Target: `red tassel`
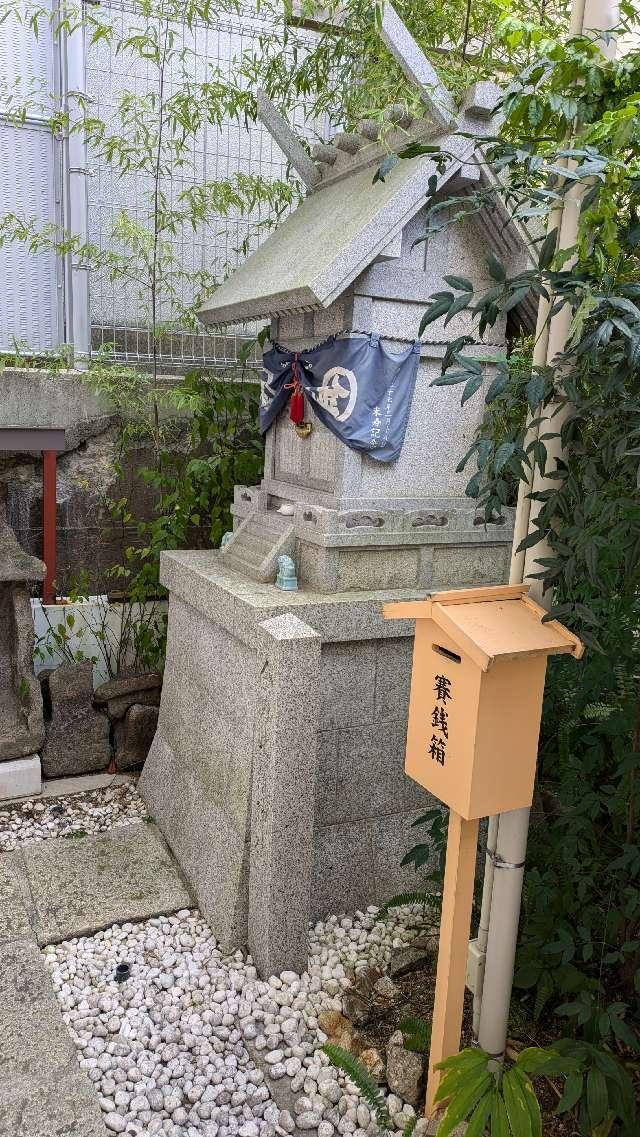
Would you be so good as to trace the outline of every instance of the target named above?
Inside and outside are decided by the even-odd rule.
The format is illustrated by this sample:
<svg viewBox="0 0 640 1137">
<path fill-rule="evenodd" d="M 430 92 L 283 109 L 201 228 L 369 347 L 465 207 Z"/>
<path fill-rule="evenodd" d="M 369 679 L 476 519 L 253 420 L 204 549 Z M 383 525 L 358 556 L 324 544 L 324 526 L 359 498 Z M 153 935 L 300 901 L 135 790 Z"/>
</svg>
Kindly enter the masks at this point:
<svg viewBox="0 0 640 1137">
<path fill-rule="evenodd" d="M 290 419 L 294 424 L 298 424 L 304 422 L 304 393 L 299 385 L 292 393 L 290 400 L 289 415 Z"/>
</svg>

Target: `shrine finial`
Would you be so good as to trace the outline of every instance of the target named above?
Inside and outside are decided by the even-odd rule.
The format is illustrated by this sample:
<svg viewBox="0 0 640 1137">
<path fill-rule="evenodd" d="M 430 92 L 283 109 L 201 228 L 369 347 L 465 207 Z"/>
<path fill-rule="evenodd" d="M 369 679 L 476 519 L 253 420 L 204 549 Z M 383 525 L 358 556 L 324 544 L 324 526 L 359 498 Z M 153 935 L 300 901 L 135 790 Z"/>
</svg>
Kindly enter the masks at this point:
<svg viewBox="0 0 640 1137">
<path fill-rule="evenodd" d="M 449 129 L 456 123 L 456 109 L 450 93 L 440 80 L 435 70 L 391 4 L 387 1 L 384 5 L 380 35 L 384 43 L 409 80 L 419 87 L 422 99 L 428 108 L 436 126 L 441 129 Z"/>
<path fill-rule="evenodd" d="M 316 166 L 281 113 L 262 90 L 257 90 L 257 116 L 298 174 L 309 191 L 314 189 L 320 180 L 320 174 Z"/>
</svg>

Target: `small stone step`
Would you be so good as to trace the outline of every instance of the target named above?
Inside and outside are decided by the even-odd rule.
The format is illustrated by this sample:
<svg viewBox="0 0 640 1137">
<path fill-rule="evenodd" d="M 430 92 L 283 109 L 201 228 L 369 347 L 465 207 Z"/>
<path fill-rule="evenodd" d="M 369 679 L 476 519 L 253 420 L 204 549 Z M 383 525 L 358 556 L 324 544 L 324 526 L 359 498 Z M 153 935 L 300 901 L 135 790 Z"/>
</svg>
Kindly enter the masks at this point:
<svg viewBox="0 0 640 1137">
<path fill-rule="evenodd" d="M 249 575 L 259 570 L 265 558 L 259 557 L 252 558 L 246 550 L 238 551 L 234 551 L 227 554 L 225 560 L 231 568 L 242 573 L 246 573 Z"/>
<path fill-rule="evenodd" d="M 232 569 L 241 575 L 260 582 L 274 582 L 276 575 L 278 557 L 284 553 L 291 553 L 294 542 L 293 526 L 289 517 L 261 514 L 255 512 L 245 519 L 222 550 L 221 559 Z"/>
<path fill-rule="evenodd" d="M 252 530 L 244 530 L 242 537 L 242 545 L 254 549 L 260 552 L 266 556 L 273 545 L 274 539 L 273 534 L 266 535 L 262 535 Z"/>
</svg>

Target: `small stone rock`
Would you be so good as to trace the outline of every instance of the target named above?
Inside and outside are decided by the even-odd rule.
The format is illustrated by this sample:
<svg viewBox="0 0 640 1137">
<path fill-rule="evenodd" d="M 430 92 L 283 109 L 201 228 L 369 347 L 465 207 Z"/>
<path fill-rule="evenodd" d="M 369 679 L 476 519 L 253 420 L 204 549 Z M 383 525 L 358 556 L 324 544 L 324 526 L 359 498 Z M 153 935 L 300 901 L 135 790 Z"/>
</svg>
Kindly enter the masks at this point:
<svg viewBox="0 0 640 1137">
<path fill-rule="evenodd" d="M 382 976 L 374 985 L 374 992 L 376 1000 L 381 1000 L 387 1003 L 392 1004 L 399 1000 L 402 994 L 399 988 L 393 982 L 389 976 Z"/>
<path fill-rule="evenodd" d="M 386 1073 L 384 1062 L 380 1053 L 377 1049 L 372 1047 L 362 1050 L 359 1056 L 360 1060 L 365 1066 L 373 1077 L 379 1084 L 385 1081 Z"/>
<path fill-rule="evenodd" d="M 346 992 L 343 998 L 343 1010 L 346 1017 L 351 1023 L 359 1026 L 368 1023 L 372 1015 L 372 1004 L 370 1000 L 354 988 Z"/>
<path fill-rule="evenodd" d="M 107 1114 L 104 1119 L 105 1125 L 110 1131 L 118 1134 L 124 1132 L 126 1128 L 126 1123 L 122 1115 L 115 1112 Z"/>
<path fill-rule="evenodd" d="M 417 1107 L 424 1097 L 424 1085 L 427 1062 L 426 1056 L 405 1049 L 403 1042 L 403 1036 L 401 1031 L 396 1031 L 391 1037 L 387 1045 L 387 1064 L 386 1068 L 387 1082 L 391 1091 L 399 1096 L 411 1105 Z"/>
<path fill-rule="evenodd" d="M 417 970 L 421 970 L 432 965 L 433 959 L 433 947 L 428 941 L 418 937 L 409 945 L 396 949 L 391 957 L 390 966 L 390 972 L 391 980 Z"/>
<path fill-rule="evenodd" d="M 254 1121 L 246 1121 L 238 1130 L 239 1137 L 259 1137 L 260 1133 L 259 1125 Z"/>
<path fill-rule="evenodd" d="M 307 1110 L 297 1115 L 297 1127 L 303 1130 L 308 1130 L 317 1128 L 320 1124 L 322 1119 L 322 1114 L 314 1110 Z"/>
<path fill-rule="evenodd" d="M 328 1010 L 322 1012 L 318 1017 L 318 1026 L 330 1037 L 346 1032 L 350 1031 L 352 1027 L 351 1023 L 340 1011 Z"/>
</svg>

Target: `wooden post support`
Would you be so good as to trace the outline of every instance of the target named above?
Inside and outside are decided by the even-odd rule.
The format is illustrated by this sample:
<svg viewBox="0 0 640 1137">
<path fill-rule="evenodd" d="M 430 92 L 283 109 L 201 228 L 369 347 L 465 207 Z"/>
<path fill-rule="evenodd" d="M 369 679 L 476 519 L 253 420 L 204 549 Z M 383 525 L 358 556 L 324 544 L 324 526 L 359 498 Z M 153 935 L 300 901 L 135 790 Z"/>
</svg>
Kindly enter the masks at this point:
<svg viewBox="0 0 640 1137">
<path fill-rule="evenodd" d="M 46 572 L 43 584 L 43 603 L 50 604 L 55 603 L 54 581 L 56 569 L 56 471 L 57 455 L 55 450 L 44 450 L 42 454 L 43 464 L 43 557 L 46 567 Z"/>
<path fill-rule="evenodd" d="M 434 1069 L 436 1064 L 458 1053 L 462 1023 L 469 935 L 472 909 L 479 819 L 465 820 L 456 811 L 450 810 L 437 969 L 425 1113 L 430 1118 L 434 1111 L 434 1099 L 442 1073 Z"/>
</svg>

